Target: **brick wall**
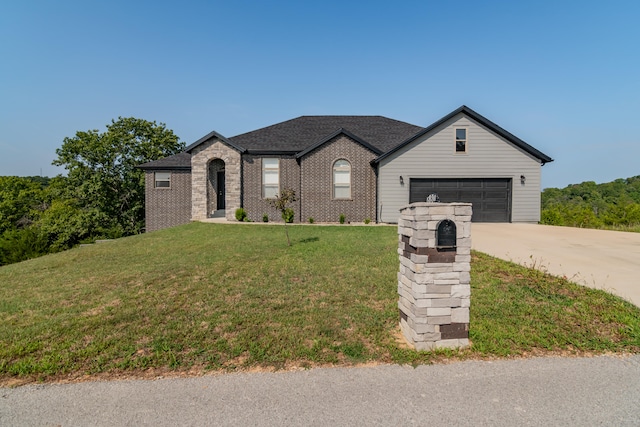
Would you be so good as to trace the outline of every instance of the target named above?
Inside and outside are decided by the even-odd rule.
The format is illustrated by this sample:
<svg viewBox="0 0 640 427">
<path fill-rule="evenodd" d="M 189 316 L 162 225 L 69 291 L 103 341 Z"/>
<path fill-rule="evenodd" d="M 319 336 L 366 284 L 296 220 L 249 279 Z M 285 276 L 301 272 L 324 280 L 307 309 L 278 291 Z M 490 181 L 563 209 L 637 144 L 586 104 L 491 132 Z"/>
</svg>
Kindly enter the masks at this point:
<svg viewBox="0 0 640 427">
<path fill-rule="evenodd" d="M 171 171 L 171 188 L 155 188 L 155 184 L 154 171 L 145 171 L 145 187 L 146 231 L 149 232 L 190 222 L 191 216 L 191 171 Z"/>
<path fill-rule="evenodd" d="M 262 221 L 263 214 L 267 214 L 270 222 L 282 222 L 281 213 L 269 205 L 268 201 L 262 198 L 262 157 L 272 158 L 276 157 L 280 159 L 280 190 L 286 188 L 290 188 L 294 189 L 298 198 L 300 198 L 300 168 L 296 159 L 292 156 L 262 156 L 246 154 L 242 156 L 243 178 L 243 206 L 247 213 L 249 219 L 258 222 Z M 295 217 L 294 221 L 300 222 L 300 200 L 290 205 L 295 213 Z"/>
<path fill-rule="evenodd" d="M 369 162 L 376 157 L 376 154 L 344 135 L 340 135 L 305 156 L 301 160 L 301 213 L 303 221 L 307 221 L 309 217 L 313 217 L 316 222 L 338 222 L 340 213 L 345 215 L 347 221 L 354 222 L 360 222 L 368 218 L 375 221 L 375 171 Z M 333 165 L 335 161 L 343 158 L 351 163 L 351 200 L 337 200 L 333 198 Z"/>
</svg>

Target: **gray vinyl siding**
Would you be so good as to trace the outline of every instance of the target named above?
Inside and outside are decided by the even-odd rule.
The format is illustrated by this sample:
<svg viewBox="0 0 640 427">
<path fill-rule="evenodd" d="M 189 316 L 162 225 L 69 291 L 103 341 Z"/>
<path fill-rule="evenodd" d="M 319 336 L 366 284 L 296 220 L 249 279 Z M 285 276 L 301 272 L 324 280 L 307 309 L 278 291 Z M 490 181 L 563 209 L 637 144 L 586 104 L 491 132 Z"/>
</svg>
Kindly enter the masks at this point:
<svg viewBox="0 0 640 427">
<path fill-rule="evenodd" d="M 538 222 L 540 218 L 540 210 L 541 164 L 539 160 L 526 153 L 463 114 L 459 114 L 447 122 L 381 161 L 379 165 L 378 188 L 378 221 L 396 223 L 399 216 L 399 210 L 409 202 L 409 184 L 411 178 L 512 178 L 512 195 L 511 222 Z M 467 129 L 467 151 L 464 155 L 455 152 L 454 128 L 463 127 Z M 526 182 L 522 186 L 520 178 L 521 174 L 526 177 Z M 400 184 L 399 176 L 403 176 L 404 184 Z"/>
</svg>

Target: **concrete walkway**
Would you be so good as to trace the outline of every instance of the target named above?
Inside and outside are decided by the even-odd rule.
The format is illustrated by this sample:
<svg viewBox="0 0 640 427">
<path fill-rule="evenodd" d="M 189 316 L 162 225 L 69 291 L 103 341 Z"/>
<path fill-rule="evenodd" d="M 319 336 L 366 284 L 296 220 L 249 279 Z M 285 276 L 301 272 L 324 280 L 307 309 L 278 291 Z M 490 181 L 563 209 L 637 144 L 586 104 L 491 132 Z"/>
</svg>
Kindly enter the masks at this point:
<svg viewBox="0 0 640 427">
<path fill-rule="evenodd" d="M 554 275 L 565 276 L 571 281 L 594 288 L 604 289 L 620 296 L 640 306 L 640 233 L 633 233 L 528 224 L 500 224 L 472 223 L 472 245 L 473 249 L 507 260 L 545 270 Z"/>
<path fill-rule="evenodd" d="M 143 425 L 166 426 L 366 426 L 377 425 L 402 426 L 407 425 L 428 426 L 637 426 L 640 421 L 640 356 L 625 357 L 565 358 L 545 358 L 487 362 L 472 361 L 442 365 L 412 367 L 392 365 L 358 368 L 335 368 L 275 373 L 249 373 L 173 379 L 99 382 L 25 386 L 12 389 L 0 389 L 0 426 L 134 426 Z"/>
</svg>

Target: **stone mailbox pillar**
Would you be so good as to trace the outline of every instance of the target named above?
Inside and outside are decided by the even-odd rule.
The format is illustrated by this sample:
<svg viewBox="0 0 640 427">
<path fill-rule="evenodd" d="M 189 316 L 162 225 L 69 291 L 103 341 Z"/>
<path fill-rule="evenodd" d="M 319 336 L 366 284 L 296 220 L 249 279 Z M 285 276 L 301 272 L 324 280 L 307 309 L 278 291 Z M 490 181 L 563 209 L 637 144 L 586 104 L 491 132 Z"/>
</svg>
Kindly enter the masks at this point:
<svg viewBox="0 0 640 427">
<path fill-rule="evenodd" d="M 469 330 L 471 239 L 470 235 L 472 208 L 471 203 L 435 203 L 428 202 L 412 204 L 402 208 L 398 225 L 400 270 L 398 274 L 398 284 L 400 320 L 400 327 L 406 339 L 418 350 L 428 350 L 445 347 L 450 348 L 460 348 L 469 346 L 468 334 Z"/>
</svg>

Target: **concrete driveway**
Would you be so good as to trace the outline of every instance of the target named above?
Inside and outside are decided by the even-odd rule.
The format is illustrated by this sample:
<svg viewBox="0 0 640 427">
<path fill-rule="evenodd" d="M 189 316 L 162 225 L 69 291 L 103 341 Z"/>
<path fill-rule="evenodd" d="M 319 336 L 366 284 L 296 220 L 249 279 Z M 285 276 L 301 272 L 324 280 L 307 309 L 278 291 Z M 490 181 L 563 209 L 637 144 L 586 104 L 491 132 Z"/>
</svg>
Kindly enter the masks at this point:
<svg viewBox="0 0 640 427">
<path fill-rule="evenodd" d="M 640 233 L 631 233 L 529 224 L 502 224 L 472 223 L 472 245 L 473 249 L 510 261 L 544 270 L 554 275 L 565 276 L 571 281 L 594 288 L 604 289 L 620 296 L 640 306 Z"/>
</svg>

